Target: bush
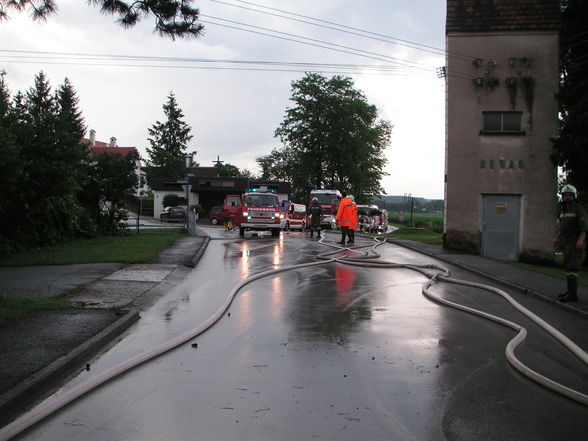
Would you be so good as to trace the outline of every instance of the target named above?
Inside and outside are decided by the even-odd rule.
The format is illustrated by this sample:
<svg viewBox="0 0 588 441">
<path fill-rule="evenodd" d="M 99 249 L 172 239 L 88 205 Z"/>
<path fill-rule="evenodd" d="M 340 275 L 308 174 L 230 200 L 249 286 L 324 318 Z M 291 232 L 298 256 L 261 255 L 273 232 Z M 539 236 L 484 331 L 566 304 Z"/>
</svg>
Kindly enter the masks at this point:
<svg viewBox="0 0 588 441">
<path fill-rule="evenodd" d="M 190 205 L 189 210 L 190 211 L 195 211 L 198 215 L 199 216 L 203 214 L 204 212 L 204 210 L 201 205 L 197 204 Z"/>
<path fill-rule="evenodd" d="M 168 194 L 164 196 L 163 201 L 163 205 L 164 207 L 173 206 L 177 206 L 179 203 L 181 199 L 178 195 L 174 194 Z"/>
</svg>

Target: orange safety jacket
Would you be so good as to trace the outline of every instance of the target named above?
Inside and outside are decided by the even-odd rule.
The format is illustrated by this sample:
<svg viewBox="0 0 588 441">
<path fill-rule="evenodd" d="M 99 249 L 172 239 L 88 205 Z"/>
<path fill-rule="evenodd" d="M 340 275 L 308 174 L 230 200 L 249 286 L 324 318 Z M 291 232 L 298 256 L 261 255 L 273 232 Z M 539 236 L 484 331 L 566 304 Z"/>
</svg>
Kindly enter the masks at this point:
<svg viewBox="0 0 588 441">
<path fill-rule="evenodd" d="M 340 227 L 349 227 L 353 220 L 353 204 L 349 198 L 345 197 L 340 201 L 336 217 L 336 221 Z"/>
<path fill-rule="evenodd" d="M 352 220 L 350 225 L 349 226 L 350 229 L 353 230 L 357 230 L 359 225 L 358 218 L 357 210 L 357 206 L 354 201 L 353 203 L 352 201 Z"/>
</svg>

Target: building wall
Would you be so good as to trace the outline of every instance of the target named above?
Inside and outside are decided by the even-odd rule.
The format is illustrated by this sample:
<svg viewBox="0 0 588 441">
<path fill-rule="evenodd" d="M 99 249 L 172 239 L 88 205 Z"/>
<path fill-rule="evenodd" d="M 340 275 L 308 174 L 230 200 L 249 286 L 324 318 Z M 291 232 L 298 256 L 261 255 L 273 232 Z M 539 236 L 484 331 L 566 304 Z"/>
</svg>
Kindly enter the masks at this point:
<svg viewBox="0 0 588 441">
<path fill-rule="evenodd" d="M 535 257 L 548 258 L 552 255 L 551 241 L 554 234 L 557 211 L 556 196 L 556 169 L 550 160 L 552 149 L 550 137 L 557 135 L 558 35 L 554 30 L 517 32 L 511 30 L 499 32 L 447 32 L 447 114 L 445 247 L 452 249 L 468 250 L 479 253 L 481 249 L 482 196 L 488 194 L 521 195 L 521 213 L 519 237 L 519 252 Z M 483 111 L 522 111 L 522 135 L 481 134 Z M 531 78 L 534 84 L 532 88 L 523 87 L 524 78 Z M 516 88 L 508 86 L 507 78 L 516 79 Z"/>
</svg>

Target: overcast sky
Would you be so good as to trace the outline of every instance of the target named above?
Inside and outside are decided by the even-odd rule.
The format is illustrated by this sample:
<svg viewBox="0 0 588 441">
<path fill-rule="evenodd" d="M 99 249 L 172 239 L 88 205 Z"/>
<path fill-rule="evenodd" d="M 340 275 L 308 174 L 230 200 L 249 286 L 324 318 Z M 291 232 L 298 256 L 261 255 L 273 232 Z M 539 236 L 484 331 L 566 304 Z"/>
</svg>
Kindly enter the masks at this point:
<svg viewBox="0 0 588 441">
<path fill-rule="evenodd" d="M 68 77 L 77 92 L 88 129 L 96 130 L 96 140 L 108 142 L 113 135 L 119 146 L 135 146 L 146 159 L 148 130 L 155 122 L 164 120 L 162 106 L 172 90 L 194 135 L 188 150 L 197 152 L 195 160 L 204 166 L 211 166 L 218 155 L 223 161 L 258 173 L 256 158 L 281 145 L 273 135 L 290 103 L 291 83 L 303 77 L 305 71 L 322 71 L 325 76 L 343 74 L 353 78 L 355 85 L 394 127 L 390 145 L 386 154 L 389 162 L 382 185 L 388 195 L 411 195 L 435 199 L 443 199 L 445 99 L 445 82 L 438 78 L 435 69 L 443 65 L 445 0 L 225 0 L 196 0 L 206 30 L 199 39 L 173 41 L 153 33 L 153 17 L 147 17 L 136 27 L 126 30 L 117 25 L 114 18 L 79 0 L 57 0 L 59 11 L 45 22 L 33 22 L 26 13 L 11 12 L 10 21 L 0 23 L 0 70 L 5 69 L 11 93 L 29 90 L 38 71 L 44 71 L 54 91 Z M 355 65 L 352 71 L 344 71 L 335 65 Z M 231 63 L 227 61 L 252 61 L 256 64 Z M 413 50 L 414 42 L 423 45 Z M 310 63 L 302 67 L 292 63 Z M 148 57 L 169 58 L 157 60 Z"/>
</svg>

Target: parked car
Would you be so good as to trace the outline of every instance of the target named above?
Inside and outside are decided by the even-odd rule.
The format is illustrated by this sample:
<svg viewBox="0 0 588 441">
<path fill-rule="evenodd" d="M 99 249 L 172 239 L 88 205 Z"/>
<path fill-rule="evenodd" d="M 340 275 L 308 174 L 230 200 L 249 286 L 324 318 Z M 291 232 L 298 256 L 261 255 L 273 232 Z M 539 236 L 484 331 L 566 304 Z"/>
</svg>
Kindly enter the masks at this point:
<svg viewBox="0 0 588 441">
<path fill-rule="evenodd" d="M 208 216 L 211 223 L 214 225 L 222 223 L 224 220 L 223 206 L 213 206 L 210 211 Z"/>
<path fill-rule="evenodd" d="M 302 232 L 306 228 L 307 220 L 306 206 L 302 204 L 291 203 L 286 214 L 286 220 L 284 230 L 295 229 L 300 229 Z"/>
<path fill-rule="evenodd" d="M 160 216 L 160 222 L 185 222 L 186 216 L 186 211 L 184 207 L 165 207 Z"/>
</svg>

